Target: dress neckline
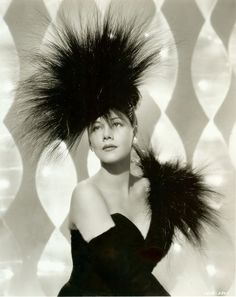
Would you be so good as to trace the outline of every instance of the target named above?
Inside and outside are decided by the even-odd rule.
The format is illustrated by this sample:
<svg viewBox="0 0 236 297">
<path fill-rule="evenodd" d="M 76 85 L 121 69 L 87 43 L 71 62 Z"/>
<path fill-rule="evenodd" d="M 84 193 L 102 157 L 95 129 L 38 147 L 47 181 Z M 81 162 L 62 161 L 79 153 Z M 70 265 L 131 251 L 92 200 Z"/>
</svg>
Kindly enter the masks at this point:
<svg viewBox="0 0 236 297">
<path fill-rule="evenodd" d="M 147 234 L 146 233 L 146 237 L 144 237 L 142 233 L 139 229 L 129 218 L 122 214 L 118 212 L 111 214 L 112 219 L 114 217 L 119 217 L 128 222 L 137 230 L 141 237 L 142 237 L 143 241 L 146 241 L 148 237 L 150 230 L 151 223 L 152 219 L 152 215 L 151 218 L 151 219 Z M 117 224 L 114 221 L 115 225 Z"/>
<path fill-rule="evenodd" d="M 152 216 L 151 214 L 151 219 L 148 231 L 146 235 L 146 237 L 145 238 L 139 229 L 129 218 L 122 214 L 118 212 L 114 212 L 116 213 L 110 214 L 110 215 L 112 219 L 115 218 L 119 218 L 123 220 L 124 221 L 125 221 L 130 224 L 130 226 L 136 230 L 137 234 L 139 234 L 140 237 L 145 243 L 148 237 L 150 232 L 150 228 L 152 221 Z M 75 233 L 73 232 L 78 232 L 80 233 L 78 229 L 79 228 L 74 228 L 76 229 L 70 229 L 70 232 Z M 113 220 L 115 225 L 114 228 L 116 225 L 116 220 L 117 219 Z"/>
</svg>

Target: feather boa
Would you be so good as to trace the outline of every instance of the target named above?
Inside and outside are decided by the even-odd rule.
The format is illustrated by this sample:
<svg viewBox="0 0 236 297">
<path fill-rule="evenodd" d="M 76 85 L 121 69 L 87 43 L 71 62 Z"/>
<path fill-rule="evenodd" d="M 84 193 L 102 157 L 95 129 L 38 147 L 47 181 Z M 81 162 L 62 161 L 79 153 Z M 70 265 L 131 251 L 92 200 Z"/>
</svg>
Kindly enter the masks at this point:
<svg viewBox="0 0 236 297">
<path fill-rule="evenodd" d="M 209 199 L 212 195 L 217 193 L 211 189 L 205 184 L 203 175 L 198 171 L 192 169 L 190 165 L 182 166 L 179 162 L 173 163 L 161 163 L 156 159 L 153 151 L 149 150 L 145 153 L 140 150 L 136 150 L 140 160 L 138 164 L 142 171 L 144 177 L 149 179 L 150 185 L 148 197 L 148 202 L 152 211 L 153 220 L 151 220 L 150 233 L 150 239 L 158 243 L 163 256 L 166 254 L 170 247 L 177 229 L 181 231 L 190 242 L 195 245 L 199 245 L 202 243 L 203 227 L 206 224 L 219 228 L 219 215 L 217 211 L 209 205 Z"/>
</svg>

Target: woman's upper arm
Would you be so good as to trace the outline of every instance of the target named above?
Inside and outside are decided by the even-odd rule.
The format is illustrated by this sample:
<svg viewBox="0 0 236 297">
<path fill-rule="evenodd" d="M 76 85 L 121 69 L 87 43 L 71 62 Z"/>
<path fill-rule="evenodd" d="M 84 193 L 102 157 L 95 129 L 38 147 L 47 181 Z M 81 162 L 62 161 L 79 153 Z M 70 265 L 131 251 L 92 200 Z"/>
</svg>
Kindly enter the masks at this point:
<svg viewBox="0 0 236 297">
<path fill-rule="evenodd" d="M 114 222 L 111 217 L 109 211 L 105 202 L 98 190 L 91 185 L 82 182 L 76 186 L 73 192 L 71 200 L 70 213 L 70 219 L 76 226 L 85 240 L 88 242 L 95 237 L 103 233 L 109 229 L 115 226 Z"/>
</svg>

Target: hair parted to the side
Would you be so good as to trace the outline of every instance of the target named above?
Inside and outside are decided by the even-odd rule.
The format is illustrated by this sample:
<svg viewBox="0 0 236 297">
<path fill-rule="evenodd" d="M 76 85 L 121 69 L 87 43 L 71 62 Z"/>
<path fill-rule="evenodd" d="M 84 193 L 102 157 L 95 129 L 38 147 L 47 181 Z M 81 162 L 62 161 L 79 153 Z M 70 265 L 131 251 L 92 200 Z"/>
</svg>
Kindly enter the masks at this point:
<svg viewBox="0 0 236 297">
<path fill-rule="evenodd" d="M 23 143 L 29 143 L 40 151 L 51 145 L 51 152 L 55 151 L 62 141 L 71 149 L 78 140 L 85 129 L 100 116 L 108 115 L 111 110 L 117 110 L 128 116 L 132 123 L 135 119 L 133 115 L 140 98 L 138 87 L 144 83 L 147 71 L 159 62 L 160 47 L 153 38 L 145 34 L 146 26 L 145 22 L 140 23 L 136 17 L 129 19 L 123 18 L 119 11 L 114 12 L 109 6 L 102 20 L 98 13 L 94 13 L 95 20 L 92 25 L 81 21 L 79 11 L 76 20 L 70 20 L 68 15 L 61 13 L 58 25 L 54 24 L 52 28 L 53 40 L 46 42 L 43 51 L 37 54 L 35 58 L 35 71 L 30 77 L 19 83 L 18 93 L 17 112 L 19 116 L 19 133 Z M 74 27 L 75 22 L 78 28 Z"/>
</svg>

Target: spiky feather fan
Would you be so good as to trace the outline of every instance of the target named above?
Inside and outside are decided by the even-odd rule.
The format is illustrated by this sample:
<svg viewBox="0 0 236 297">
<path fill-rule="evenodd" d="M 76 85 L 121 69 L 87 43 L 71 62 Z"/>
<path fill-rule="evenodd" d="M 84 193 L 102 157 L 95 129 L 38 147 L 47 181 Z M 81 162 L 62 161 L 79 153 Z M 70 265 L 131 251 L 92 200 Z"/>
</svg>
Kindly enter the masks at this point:
<svg viewBox="0 0 236 297">
<path fill-rule="evenodd" d="M 95 14 L 95 25 L 82 24 L 78 13 L 78 19 L 73 21 L 78 23 L 79 31 L 62 13 L 59 26 L 54 25 L 53 33 L 54 39 L 48 42 L 43 52 L 36 55 L 34 59 L 35 65 L 35 73 L 21 83 L 18 90 L 19 94 L 18 114 L 20 115 L 22 139 L 31 142 L 35 148 L 43 148 L 54 143 L 53 151 L 63 140 L 71 149 L 84 130 L 98 117 L 108 114 L 110 110 L 117 110 L 127 114 L 135 109 L 140 98 L 138 87 L 142 84 L 146 72 L 154 63 L 158 62 L 160 48 L 151 41 L 145 34 L 145 24 L 138 23 L 135 18 L 126 20 L 113 15 L 109 9 L 102 22 L 99 18 L 99 14 Z"/>
<path fill-rule="evenodd" d="M 136 147 L 136 151 L 139 157 L 138 164 L 143 173 L 143 177 L 148 178 L 150 184 L 148 196 L 148 203 L 152 212 L 152 218 L 150 228 L 147 239 L 147 246 L 154 241 L 159 247 L 159 254 L 156 256 L 160 259 L 167 253 L 174 239 L 177 230 L 181 231 L 186 238 L 195 246 L 201 246 L 204 228 L 208 225 L 218 229 L 220 220 L 219 212 L 211 206 L 211 202 L 216 202 L 218 199 L 218 193 L 211 189 L 204 181 L 204 177 L 202 173 L 193 169 L 190 165 L 182 165 L 178 162 L 172 162 L 160 163 L 151 149 L 143 151 Z"/>
</svg>

